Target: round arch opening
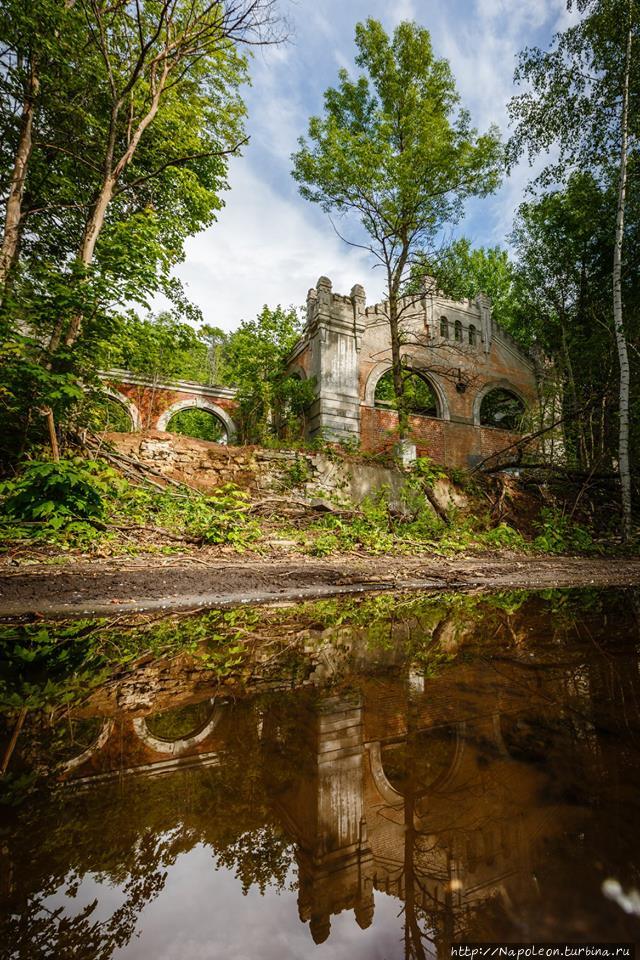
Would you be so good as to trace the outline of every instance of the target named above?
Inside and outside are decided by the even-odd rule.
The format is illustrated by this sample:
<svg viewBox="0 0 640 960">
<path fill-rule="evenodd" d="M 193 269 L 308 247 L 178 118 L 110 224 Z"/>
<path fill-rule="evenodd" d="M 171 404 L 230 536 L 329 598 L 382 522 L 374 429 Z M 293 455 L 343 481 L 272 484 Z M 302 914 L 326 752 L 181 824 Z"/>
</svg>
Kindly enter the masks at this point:
<svg viewBox="0 0 640 960">
<path fill-rule="evenodd" d="M 91 409 L 91 428 L 97 432 L 111 432 L 132 433 L 140 427 L 140 418 L 137 408 L 128 398 L 113 390 L 106 390 L 92 400 Z"/>
<path fill-rule="evenodd" d="M 208 699 L 197 703 L 179 706 L 145 717 L 145 726 L 148 733 L 154 739 L 168 743 L 172 743 L 179 740 L 188 740 L 197 736 L 204 728 L 210 724 L 213 712 L 212 701 Z"/>
<path fill-rule="evenodd" d="M 380 755 L 382 769 L 387 781 L 397 793 L 404 795 L 410 793 L 418 797 L 438 788 L 445 780 L 455 766 L 459 748 L 458 731 L 455 725 L 419 730 L 412 738 L 411 747 L 403 740 L 382 745 Z"/>
<path fill-rule="evenodd" d="M 522 399 L 514 392 L 506 388 L 498 387 L 488 391 L 481 399 L 479 414 L 479 421 L 481 426 L 489 426 L 511 431 L 520 431 L 525 410 L 525 405 Z"/>
<path fill-rule="evenodd" d="M 229 440 L 228 430 L 225 424 L 214 412 L 198 407 L 192 407 L 176 411 L 169 418 L 165 428 L 168 432 L 216 443 L 227 444 Z"/>
<path fill-rule="evenodd" d="M 437 393 L 427 377 L 420 372 L 408 368 L 403 371 L 403 378 L 406 404 L 409 413 L 414 415 L 441 418 L 442 414 Z M 397 410 L 397 403 L 394 390 L 392 370 L 388 370 L 378 380 L 375 388 L 374 399 L 374 406 L 383 409 Z"/>
</svg>

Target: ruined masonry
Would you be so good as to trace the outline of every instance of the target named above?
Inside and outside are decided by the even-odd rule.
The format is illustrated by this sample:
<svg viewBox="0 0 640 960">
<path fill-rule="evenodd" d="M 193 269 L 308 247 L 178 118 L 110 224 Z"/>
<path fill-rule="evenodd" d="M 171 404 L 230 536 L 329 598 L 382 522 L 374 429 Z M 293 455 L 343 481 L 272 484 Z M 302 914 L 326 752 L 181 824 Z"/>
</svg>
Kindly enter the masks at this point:
<svg viewBox="0 0 640 960">
<path fill-rule="evenodd" d="M 507 332 L 492 320 L 490 300 L 484 295 L 461 302 L 449 301 L 427 282 L 422 295 L 402 300 L 403 356 L 408 368 L 416 371 L 429 384 L 436 403 L 431 415 L 411 415 L 411 434 L 419 452 L 447 464 L 469 466 L 508 445 L 518 434 L 483 419 L 483 400 L 497 390 L 513 398 L 525 410 L 536 400 L 536 380 L 532 363 Z M 364 288 L 355 284 L 348 297 L 333 292 L 330 279 L 322 276 L 307 295 L 307 328 L 291 355 L 289 371 L 301 377 L 315 377 L 317 396 L 308 420 L 308 433 L 342 440 L 358 439 L 364 450 L 377 451 L 393 443 L 398 414 L 376 398 L 376 387 L 392 366 L 387 304 L 367 306 Z"/>
<path fill-rule="evenodd" d="M 422 294 L 402 301 L 403 356 L 408 373 L 418 378 L 430 404 L 415 409 L 409 419 L 410 439 L 417 454 L 447 465 L 470 467 L 518 440 L 522 413 L 536 404 L 536 378 L 531 360 L 492 318 L 490 301 L 485 295 L 459 302 L 447 300 L 427 281 Z M 290 375 L 314 379 L 317 394 L 305 424 L 306 436 L 357 442 L 364 451 L 377 452 L 391 448 L 397 441 L 398 416 L 383 389 L 391 367 L 390 334 L 386 303 L 367 306 L 364 288 L 356 284 L 347 297 L 333 292 L 330 279 L 322 276 L 307 296 L 307 321 L 304 333 L 291 355 L 288 368 Z M 185 408 L 205 409 L 218 420 L 225 439 L 233 439 L 237 427 L 238 407 L 234 389 L 182 382 L 161 385 L 116 369 L 103 374 L 111 396 L 127 408 L 134 430 L 167 430 L 172 416 Z"/>
</svg>

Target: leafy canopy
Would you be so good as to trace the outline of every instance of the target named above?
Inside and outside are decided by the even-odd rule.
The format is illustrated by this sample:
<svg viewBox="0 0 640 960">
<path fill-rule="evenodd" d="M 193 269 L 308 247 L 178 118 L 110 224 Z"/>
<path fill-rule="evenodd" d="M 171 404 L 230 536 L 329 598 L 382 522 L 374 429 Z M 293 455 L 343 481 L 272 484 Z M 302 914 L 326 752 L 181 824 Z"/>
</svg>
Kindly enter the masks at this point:
<svg viewBox="0 0 640 960">
<path fill-rule="evenodd" d="M 372 18 L 356 26 L 357 65 L 363 72 L 353 80 L 345 69 L 340 70 L 338 88 L 329 88 L 324 95 L 324 115 L 309 120 L 308 141 L 301 137 L 298 152 L 293 155 L 293 173 L 303 196 L 327 210 L 355 214 L 368 236 L 366 247 L 387 270 L 391 295 L 397 294 L 404 269 L 413 252 L 430 244 L 443 224 L 458 220 L 465 197 L 490 193 L 499 183 L 500 149 L 498 131 L 494 128 L 479 137 L 471 125 L 468 113 L 461 108 L 448 62 L 434 56 L 429 31 L 413 23 L 403 21 L 389 38 L 380 23 Z"/>
</svg>

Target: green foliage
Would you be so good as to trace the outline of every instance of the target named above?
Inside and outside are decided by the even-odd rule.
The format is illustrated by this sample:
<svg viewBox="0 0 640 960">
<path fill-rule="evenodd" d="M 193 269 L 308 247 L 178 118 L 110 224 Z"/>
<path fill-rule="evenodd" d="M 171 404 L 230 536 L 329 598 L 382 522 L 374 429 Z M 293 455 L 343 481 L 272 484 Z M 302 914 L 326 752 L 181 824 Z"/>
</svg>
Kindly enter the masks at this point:
<svg viewBox="0 0 640 960">
<path fill-rule="evenodd" d="M 185 409 L 174 414 L 169 421 L 166 428 L 169 432 L 173 432 L 182 435 L 213 442 L 226 442 L 227 434 L 226 428 L 218 418 L 205 410 L 197 409 Z"/>
<path fill-rule="evenodd" d="M 107 366 L 126 369 L 134 373 L 159 382 L 175 379 L 200 380 L 207 367 L 207 347 L 190 324 L 182 322 L 172 313 L 166 311 L 155 315 L 150 315 L 143 319 L 133 315 L 128 316 L 122 323 L 117 335 L 110 343 Z"/>
<path fill-rule="evenodd" d="M 239 46 L 248 39 L 257 42 L 274 21 L 264 2 L 236 5 L 230 16 L 218 17 L 210 3 L 170 3 L 171 31 L 164 30 L 168 9 L 150 0 L 107 10 L 102 4 L 37 1 L 26 5 L 10 0 L 0 10 L 0 179 L 5 186 L 0 222 L 9 214 L 7 199 L 14 168 L 20 170 L 18 211 L 3 240 L 16 239 L 12 250 L 2 248 L 0 259 L 0 456 L 10 465 L 43 437 L 41 409 L 51 408 L 62 437 L 90 420 L 81 385 L 97 388 L 97 371 L 113 364 L 114 355 L 131 361 L 131 366 L 164 375 L 171 351 L 154 356 L 156 346 L 143 321 L 134 321 L 113 305 L 133 303 L 149 310 L 149 300 L 161 291 L 174 303 L 176 315 L 194 321 L 194 311 L 170 271 L 184 256 L 184 240 L 214 222 L 227 182 L 227 161 L 243 139 L 244 105 L 238 91 L 248 74 Z M 210 334 L 198 340 L 191 330 L 192 346 L 176 356 L 179 376 L 211 377 Z M 24 131 L 30 132 L 30 147 L 24 152 Z M 27 165 L 15 164 L 21 148 Z"/>
<path fill-rule="evenodd" d="M 425 377 L 409 368 L 403 367 L 402 373 L 404 397 L 404 406 L 408 413 L 425 416 L 437 416 L 437 401 L 434 391 Z M 387 371 L 377 383 L 375 393 L 375 402 L 377 406 L 385 407 L 391 409 L 398 409 L 398 402 L 396 398 L 392 371 Z"/>
<path fill-rule="evenodd" d="M 590 174 L 572 174 L 563 189 L 549 190 L 539 199 L 520 205 L 512 237 L 518 260 L 516 279 L 520 304 L 511 332 L 549 359 L 542 370 L 540 417 L 553 420 L 561 410 L 563 419 L 561 439 L 566 461 L 586 470 L 597 464 L 610 470 L 617 455 L 617 404 L 615 347 L 611 335 L 611 248 L 610 225 L 615 216 L 615 200 L 611 189 L 602 188 Z M 640 301 L 640 286 L 637 271 L 631 270 L 625 279 L 625 299 L 631 305 Z M 629 255 L 638 256 L 638 216 L 629 216 Z M 634 341 L 638 336 L 638 325 L 630 315 L 627 328 Z M 632 355 L 632 364 L 637 374 L 637 362 Z"/>
<path fill-rule="evenodd" d="M 296 310 L 292 308 L 285 310 L 281 306 L 271 309 L 265 305 L 255 321 L 244 321 L 230 336 L 225 348 L 221 366 L 225 381 L 237 387 L 241 411 L 241 439 L 247 442 L 263 442 L 270 436 L 276 436 L 289 432 L 300 435 L 306 410 L 315 396 L 315 383 L 309 380 L 301 380 L 286 373 L 286 361 L 302 330 L 302 326 Z"/>
<path fill-rule="evenodd" d="M 482 533 L 480 538 L 483 545 L 496 548 L 504 548 L 524 552 L 530 549 L 530 545 L 525 540 L 521 533 L 506 523 L 500 522 L 497 526 Z"/>
<path fill-rule="evenodd" d="M 69 460 L 51 461 L 30 461 L 16 479 L 6 481 L 0 485 L 0 498 L 2 513 L 8 518 L 17 522 L 42 524 L 46 533 L 57 531 L 71 526 L 76 529 L 77 521 L 102 521 L 106 513 L 106 498 L 109 488 L 109 482 L 117 478 L 115 472 L 92 461 L 75 458 Z"/>
<path fill-rule="evenodd" d="M 473 248 L 469 239 L 463 237 L 454 241 L 437 254 L 419 259 L 413 268 L 409 291 L 418 290 L 421 278 L 425 275 L 434 277 L 440 290 L 448 297 L 454 300 L 474 299 L 480 292 L 485 294 L 491 299 L 492 317 L 511 332 L 514 326 L 514 319 L 518 306 L 518 296 L 515 281 L 515 267 L 506 250 L 498 246 Z"/>
<path fill-rule="evenodd" d="M 312 473 L 310 469 L 308 461 L 303 457 L 297 456 L 293 462 L 286 470 L 286 477 L 285 481 L 286 485 L 294 488 L 304 486 L 312 477 Z"/>
<path fill-rule="evenodd" d="M 325 90 L 323 115 L 310 118 L 307 139 L 301 137 L 298 150 L 293 156 L 293 174 L 304 197 L 325 209 L 352 219 L 355 228 L 354 241 L 369 250 L 375 262 L 383 268 L 386 284 L 387 315 L 393 344 L 392 359 L 396 399 L 401 433 L 406 433 L 407 413 L 404 402 L 401 355 L 402 329 L 399 300 L 409 278 L 410 267 L 419 253 L 432 249 L 442 228 L 460 220 L 466 198 L 490 194 L 500 181 L 501 150 L 496 127 L 479 136 L 460 103 L 448 62 L 435 58 L 429 32 L 415 23 L 403 21 L 389 37 L 379 22 L 371 18 L 355 26 L 356 65 L 361 72 L 353 78 L 345 68 L 338 72 L 338 86 Z"/>
<path fill-rule="evenodd" d="M 411 475 L 418 485 L 425 483 L 431 486 L 439 480 L 446 479 L 447 474 L 442 466 L 426 456 L 416 458 L 411 467 Z"/>
<path fill-rule="evenodd" d="M 118 401 L 105 394 L 99 394 L 91 399 L 88 424 L 91 430 L 97 432 L 131 432 L 132 428 L 131 417 L 123 405 Z"/>
<path fill-rule="evenodd" d="M 599 552 L 600 548 L 595 543 L 590 532 L 557 509 L 546 507 L 541 510 L 537 526 L 539 532 L 533 543 L 534 548 L 542 553 L 559 554 L 574 552 L 587 553 Z"/>
<path fill-rule="evenodd" d="M 223 485 L 206 495 L 187 489 L 183 493 L 169 487 L 164 491 L 133 485 L 104 463 L 73 458 L 69 460 L 30 462 L 17 477 L 2 484 L 0 488 L 0 507 L 5 518 L 3 525 L 6 539 L 36 540 L 68 546 L 106 543 L 114 539 L 118 530 L 150 528 L 177 534 L 194 543 L 228 545 L 241 552 L 260 536 L 260 525 L 249 515 L 249 496 L 232 484 Z"/>
</svg>

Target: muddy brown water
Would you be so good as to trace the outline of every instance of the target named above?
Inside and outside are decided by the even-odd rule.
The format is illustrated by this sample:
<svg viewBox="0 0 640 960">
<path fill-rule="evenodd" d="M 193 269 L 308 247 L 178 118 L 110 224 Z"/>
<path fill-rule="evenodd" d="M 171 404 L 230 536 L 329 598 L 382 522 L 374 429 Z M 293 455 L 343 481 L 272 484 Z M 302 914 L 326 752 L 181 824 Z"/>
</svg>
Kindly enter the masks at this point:
<svg viewBox="0 0 640 960">
<path fill-rule="evenodd" d="M 508 594 L 470 598 L 344 601 L 290 609 L 270 631 L 287 639 L 281 656 L 262 657 L 262 666 L 226 669 L 225 683 L 196 667 L 191 657 L 147 657 L 67 709 L 46 710 L 27 723 L 12 761 L 11 804 L 3 808 L 0 836 L 0 956 L 4 958 L 153 958 L 159 960 L 322 958 L 361 960 L 449 955 L 453 941 L 640 941 L 640 598 L 633 590 Z M 19 792 L 34 770 L 48 770 L 44 789 Z M 190 629 L 210 623 L 201 615 L 178 624 L 185 637 Z"/>
</svg>

